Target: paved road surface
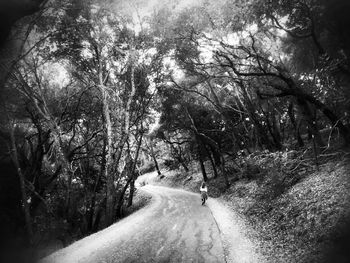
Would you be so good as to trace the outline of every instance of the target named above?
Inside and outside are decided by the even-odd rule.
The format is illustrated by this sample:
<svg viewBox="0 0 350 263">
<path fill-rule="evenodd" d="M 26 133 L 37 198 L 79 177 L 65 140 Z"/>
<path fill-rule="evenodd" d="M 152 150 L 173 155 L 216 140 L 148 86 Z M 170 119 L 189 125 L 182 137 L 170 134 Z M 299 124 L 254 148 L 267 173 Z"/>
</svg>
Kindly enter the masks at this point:
<svg viewBox="0 0 350 263">
<path fill-rule="evenodd" d="M 144 262 L 225 262 L 223 248 L 218 228 L 209 208 L 201 205 L 200 196 L 189 192 L 163 187 L 149 185 L 141 188 L 154 196 L 152 204 L 140 210 L 110 227 L 76 242 L 44 259 L 42 262 L 49 263 L 62 263 L 79 262 L 83 263 Z"/>
</svg>

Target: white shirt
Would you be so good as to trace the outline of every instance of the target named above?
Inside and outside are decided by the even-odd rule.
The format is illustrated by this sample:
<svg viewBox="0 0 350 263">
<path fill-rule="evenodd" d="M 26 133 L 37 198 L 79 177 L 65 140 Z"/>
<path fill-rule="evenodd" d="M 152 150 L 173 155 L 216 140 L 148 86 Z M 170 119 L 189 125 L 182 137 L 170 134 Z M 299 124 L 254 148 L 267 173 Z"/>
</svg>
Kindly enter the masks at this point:
<svg viewBox="0 0 350 263">
<path fill-rule="evenodd" d="M 201 186 L 200 189 L 201 193 L 203 190 L 203 192 L 207 192 L 208 190 L 206 186 L 204 187 Z"/>
</svg>

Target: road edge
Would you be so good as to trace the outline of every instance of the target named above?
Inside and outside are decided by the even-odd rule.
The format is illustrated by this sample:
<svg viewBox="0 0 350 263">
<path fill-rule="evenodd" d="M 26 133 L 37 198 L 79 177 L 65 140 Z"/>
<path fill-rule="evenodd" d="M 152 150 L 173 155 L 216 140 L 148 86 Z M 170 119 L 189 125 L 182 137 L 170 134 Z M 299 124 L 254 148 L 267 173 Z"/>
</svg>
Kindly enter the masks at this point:
<svg viewBox="0 0 350 263">
<path fill-rule="evenodd" d="M 258 246 L 251 241 L 246 235 L 247 226 L 243 220 L 231 209 L 226 205 L 224 201 L 217 198 L 210 198 L 207 203 L 213 217 L 218 227 L 222 241 L 225 257 L 225 263 L 238 263 L 236 262 L 244 263 L 263 263 L 267 261 L 258 253 Z"/>
</svg>

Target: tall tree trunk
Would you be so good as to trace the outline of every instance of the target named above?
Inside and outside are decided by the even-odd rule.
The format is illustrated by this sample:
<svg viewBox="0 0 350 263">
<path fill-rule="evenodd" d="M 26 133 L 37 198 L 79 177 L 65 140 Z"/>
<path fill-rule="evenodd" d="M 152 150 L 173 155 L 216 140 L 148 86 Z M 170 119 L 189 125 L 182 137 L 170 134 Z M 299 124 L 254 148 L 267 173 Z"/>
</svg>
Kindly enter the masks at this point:
<svg viewBox="0 0 350 263">
<path fill-rule="evenodd" d="M 70 213 L 71 195 L 73 174 L 71 171 L 68 175 L 66 189 L 65 212 L 65 218 L 68 219 L 70 218 Z"/>
<path fill-rule="evenodd" d="M 221 156 L 221 172 L 224 178 L 226 187 L 229 188 L 230 186 L 229 180 L 227 174 L 225 170 L 225 161 L 223 153 Z"/>
<path fill-rule="evenodd" d="M 11 156 L 14 163 L 16 167 L 18 176 L 19 178 L 22 201 L 22 207 L 25 218 L 25 225 L 27 233 L 27 236 L 30 243 L 32 242 L 33 232 L 31 218 L 30 212 L 30 208 L 28 203 L 28 199 L 26 191 L 26 186 L 24 174 L 22 172 L 18 158 L 18 155 L 14 133 L 14 128 L 11 124 L 10 130 L 11 146 Z"/>
<path fill-rule="evenodd" d="M 272 129 L 274 138 L 274 142 L 275 142 L 277 148 L 280 150 L 283 148 L 282 141 L 283 143 L 282 138 L 280 126 L 277 123 L 277 119 L 274 113 L 272 116 Z"/>
<path fill-rule="evenodd" d="M 133 198 L 135 189 L 135 174 L 132 174 L 132 178 L 133 177 L 130 183 L 130 185 L 129 194 L 127 207 L 128 207 L 132 206 L 133 202 Z"/>
<path fill-rule="evenodd" d="M 130 184 L 130 190 L 128 202 L 128 207 L 130 207 L 132 205 L 133 201 L 133 197 L 135 188 L 135 184 L 136 176 L 135 177 L 136 166 L 140 150 L 142 142 L 143 135 L 143 131 L 141 131 L 140 137 L 138 143 L 137 148 L 134 159 L 133 164 L 131 171 L 132 180 Z"/>
<path fill-rule="evenodd" d="M 204 144 L 203 146 L 205 149 L 210 162 L 214 173 L 214 178 L 217 178 L 218 176 L 218 174 L 215 163 L 212 156 L 210 152 Z"/>
<path fill-rule="evenodd" d="M 89 213 L 88 225 L 87 227 L 89 232 L 93 232 L 93 228 L 94 216 L 96 217 L 99 210 L 95 208 L 96 204 L 96 200 L 97 190 L 100 183 L 100 181 L 104 171 L 106 159 L 105 160 L 106 148 L 106 142 L 107 141 L 103 140 L 102 156 L 101 167 L 100 165 L 100 170 L 96 179 L 91 200 L 90 208 Z"/>
<path fill-rule="evenodd" d="M 92 227 L 91 232 L 96 232 L 98 230 L 100 222 L 102 215 L 103 207 L 107 206 L 106 205 L 106 197 L 103 198 L 103 199 L 96 209 L 95 215 L 95 219 L 94 219 Z"/>
<path fill-rule="evenodd" d="M 200 167 L 202 173 L 203 179 L 205 182 L 209 180 L 208 179 L 205 168 L 204 163 L 202 156 L 202 153 L 200 149 L 200 146 L 198 146 L 198 159 Z"/>
<path fill-rule="evenodd" d="M 275 144 L 275 149 L 280 150 L 281 150 L 282 146 L 280 139 L 280 136 L 276 134 L 273 125 L 274 125 L 273 123 L 274 119 L 272 122 L 272 124 L 271 125 L 270 119 L 266 116 L 265 120 L 267 127 L 268 130 L 272 138 L 273 142 L 274 146 Z"/>
<path fill-rule="evenodd" d="M 325 145 L 319 131 L 315 118 L 313 118 L 311 110 L 306 100 L 299 98 L 298 97 L 297 102 L 307 122 L 309 131 L 311 132 L 315 141 L 320 148 L 323 148 Z"/>
<path fill-rule="evenodd" d="M 199 161 L 201 172 L 202 172 L 203 180 L 206 181 L 208 180 L 207 174 L 205 168 L 203 157 L 203 152 L 206 150 L 201 148 L 205 147 L 205 145 L 202 140 L 202 136 L 205 136 L 200 134 L 190 113 L 188 110 L 188 108 L 186 108 L 186 112 L 192 124 L 192 129 L 195 135 L 195 137 L 197 144 L 198 161 Z"/>
<path fill-rule="evenodd" d="M 122 190 L 119 194 L 119 196 L 116 207 L 116 216 L 117 218 L 121 218 L 122 216 L 122 210 L 123 204 L 125 193 L 130 184 L 132 180 L 132 177 L 131 174 L 128 180 Z"/>
<path fill-rule="evenodd" d="M 291 122 L 293 126 L 294 130 L 295 137 L 298 143 L 299 147 L 304 147 L 304 143 L 303 139 L 302 139 L 300 134 L 300 130 L 297 124 L 294 113 L 293 107 L 293 103 L 290 103 L 288 109 L 288 114 Z"/>
<path fill-rule="evenodd" d="M 262 106 L 260 105 L 259 105 L 261 110 L 263 113 L 265 117 L 265 120 L 268 131 L 270 134 L 273 140 L 275 147 L 277 150 L 281 150 L 282 149 L 281 138 L 280 134 L 276 126 L 276 119 L 274 115 L 274 112 L 272 112 L 272 121 L 270 121 L 270 114 L 264 110 Z M 256 116 L 253 118 L 256 119 Z"/>
<path fill-rule="evenodd" d="M 156 157 L 154 151 L 153 145 L 153 141 L 151 139 L 150 141 L 150 148 L 151 156 L 154 162 L 158 175 L 161 175 L 161 173 Z"/>
<path fill-rule="evenodd" d="M 102 64 L 100 60 L 99 67 L 99 81 L 102 98 L 103 111 L 103 115 L 105 132 L 105 139 L 107 143 L 106 155 L 105 159 L 106 159 L 104 174 L 107 181 L 106 190 L 106 198 L 107 196 L 106 205 L 106 226 L 111 225 L 114 220 L 114 202 L 115 198 L 114 175 L 111 171 L 112 161 L 112 126 L 110 112 L 108 97 L 107 87 L 105 85 L 105 81 L 103 78 L 102 68 Z"/>
<path fill-rule="evenodd" d="M 112 146 L 112 141 L 110 137 L 111 135 L 111 124 L 107 122 L 106 126 L 108 127 L 106 136 L 107 138 L 106 162 L 105 164 L 104 175 L 107 181 L 106 190 L 106 197 L 107 195 L 106 204 L 106 226 L 107 226 L 113 223 L 114 219 L 113 220 L 114 210 L 115 191 L 114 182 L 114 175 L 111 170 L 112 162 L 111 154 Z"/>
</svg>

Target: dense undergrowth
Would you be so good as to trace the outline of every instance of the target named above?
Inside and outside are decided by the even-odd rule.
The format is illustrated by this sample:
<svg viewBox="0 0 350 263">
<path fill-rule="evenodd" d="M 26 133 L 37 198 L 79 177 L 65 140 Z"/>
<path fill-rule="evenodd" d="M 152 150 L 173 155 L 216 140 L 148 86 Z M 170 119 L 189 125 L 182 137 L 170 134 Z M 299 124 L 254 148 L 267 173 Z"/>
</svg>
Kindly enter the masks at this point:
<svg viewBox="0 0 350 263">
<path fill-rule="evenodd" d="M 348 222 L 350 209 L 349 178 L 350 172 L 349 155 L 342 150 L 329 150 L 315 157 L 311 150 L 301 150 L 303 151 L 267 152 L 258 152 L 231 160 L 227 158 L 227 170 L 231 186 L 227 190 L 223 177 L 213 178 L 208 164 L 207 169 L 210 176 L 209 183 L 209 196 L 214 197 L 220 197 L 233 209 L 245 218 L 254 231 L 250 235 L 260 241 L 260 252 L 267 258 L 268 262 L 348 262 Z M 192 163 L 188 172 L 178 169 L 164 171 L 161 179 L 158 175 L 153 182 L 173 187 L 178 187 L 197 192 L 202 181 L 202 177 L 198 167 Z"/>
<path fill-rule="evenodd" d="M 85 236 L 78 226 L 82 226 L 81 222 L 74 226 L 70 225 L 64 220 L 58 220 L 52 217 L 48 214 L 48 218 L 42 218 L 41 221 L 36 223 L 40 225 L 40 232 L 36 235 L 37 239 L 35 242 L 36 243 L 35 258 L 41 258 L 46 256 L 60 249 L 69 245 Z M 126 217 L 147 205 L 151 201 L 151 196 L 141 191 L 136 190 L 134 194 L 133 203 L 130 207 L 127 206 L 123 207 L 122 213 L 122 217 L 117 220 L 120 220 Z M 51 220 L 46 220 L 49 218 Z"/>
</svg>

